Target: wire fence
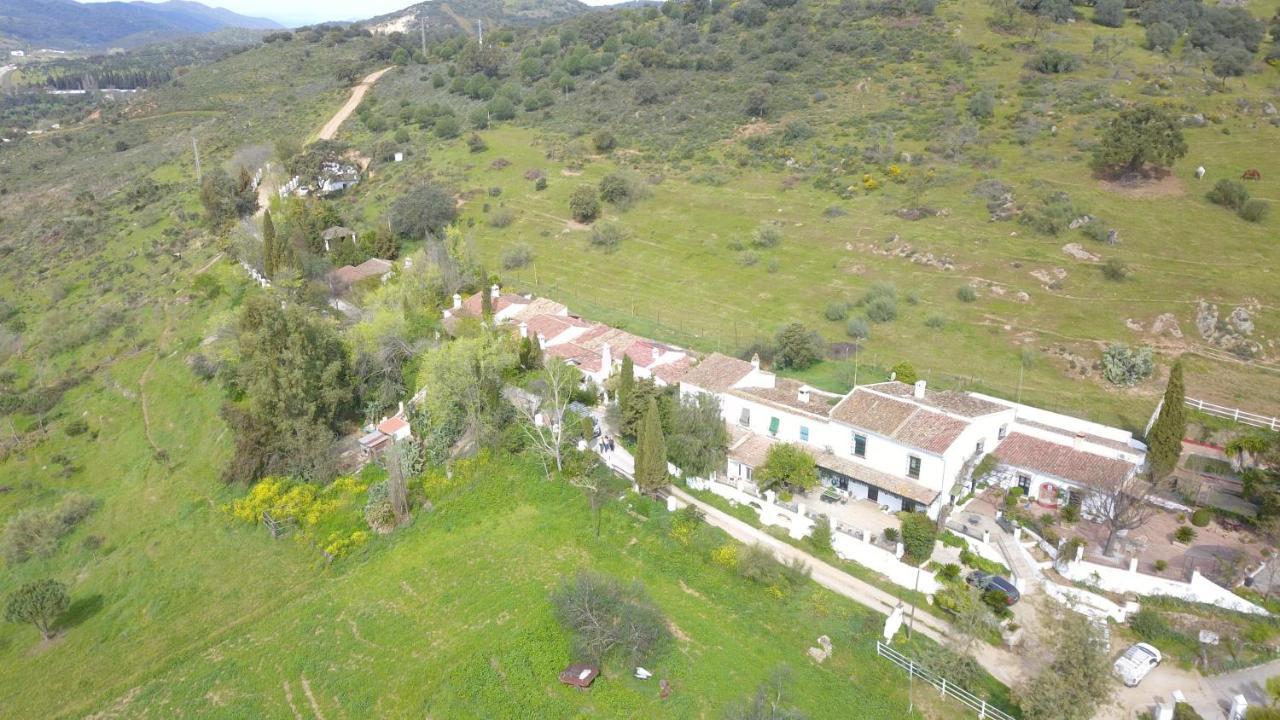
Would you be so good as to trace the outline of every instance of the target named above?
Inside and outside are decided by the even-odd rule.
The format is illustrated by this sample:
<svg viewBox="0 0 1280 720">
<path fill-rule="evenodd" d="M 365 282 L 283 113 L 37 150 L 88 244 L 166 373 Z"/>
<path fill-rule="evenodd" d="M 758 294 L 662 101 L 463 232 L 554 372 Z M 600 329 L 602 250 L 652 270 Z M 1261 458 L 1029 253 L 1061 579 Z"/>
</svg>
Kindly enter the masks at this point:
<svg viewBox="0 0 1280 720">
<path fill-rule="evenodd" d="M 977 713 L 980 720 L 990 718 L 996 720 L 1014 720 L 1013 716 L 995 707 L 983 699 L 949 682 L 946 678 L 921 667 L 919 663 L 887 646 L 878 640 L 876 644 L 877 655 L 886 659 L 901 668 L 908 670 L 909 679 L 919 678 L 936 689 L 945 697 L 953 698 Z"/>
</svg>

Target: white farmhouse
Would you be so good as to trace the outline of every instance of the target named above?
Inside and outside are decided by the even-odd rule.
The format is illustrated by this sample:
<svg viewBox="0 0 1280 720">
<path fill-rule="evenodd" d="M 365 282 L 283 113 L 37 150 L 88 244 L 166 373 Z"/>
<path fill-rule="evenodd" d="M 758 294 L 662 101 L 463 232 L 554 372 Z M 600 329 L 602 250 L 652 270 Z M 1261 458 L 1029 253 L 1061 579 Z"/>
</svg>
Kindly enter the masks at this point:
<svg viewBox="0 0 1280 720">
<path fill-rule="evenodd" d="M 1145 448 L 1127 432 L 974 393 L 929 390 L 924 380 L 911 385 L 893 381 L 858 387 L 843 396 L 826 393 L 760 369 L 758 357 L 749 362 L 714 353 L 684 375 L 680 382 L 682 394 L 709 393 L 720 398 L 724 420 L 736 431 L 726 469 L 729 481 L 750 482 L 775 442 L 799 443 L 815 457 L 823 484 L 851 497 L 870 500 L 890 511 L 927 511 L 931 516 L 974 488 L 973 470 L 983 455 L 994 452 L 999 468 L 995 482 L 1022 485 L 1028 496 L 1049 507 L 1076 501 L 1072 495 L 1112 480 L 1134 474 L 1145 460 Z"/>
</svg>

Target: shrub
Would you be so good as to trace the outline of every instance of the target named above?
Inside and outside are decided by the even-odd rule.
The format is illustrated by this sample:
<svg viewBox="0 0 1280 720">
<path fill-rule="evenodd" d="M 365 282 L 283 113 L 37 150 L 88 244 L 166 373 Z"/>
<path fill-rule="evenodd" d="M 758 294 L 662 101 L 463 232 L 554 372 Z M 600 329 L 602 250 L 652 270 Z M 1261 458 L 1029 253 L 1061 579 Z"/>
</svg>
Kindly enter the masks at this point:
<svg viewBox="0 0 1280 720">
<path fill-rule="evenodd" d="M 1073 523 L 1078 521 L 1080 516 L 1080 511 L 1078 506 L 1074 505 L 1067 505 L 1061 509 L 1060 514 L 1061 520 L 1066 523 Z"/>
<path fill-rule="evenodd" d="M 956 294 L 957 299 L 968 304 L 977 300 L 977 294 L 974 288 L 968 285 L 964 285 L 957 289 Z"/>
<path fill-rule="evenodd" d="M 1194 511 L 1191 516 L 1190 521 L 1192 525 L 1203 528 L 1208 526 L 1212 518 L 1212 512 L 1206 508 L 1199 508 Z"/>
<path fill-rule="evenodd" d="M 1242 209 L 1250 198 L 1247 188 L 1239 181 L 1223 178 L 1216 182 L 1214 186 L 1206 196 L 1210 201 L 1221 206 L 1236 210 Z"/>
<path fill-rule="evenodd" d="M 961 572 L 961 568 L 958 564 L 952 563 L 945 563 L 936 574 L 937 578 L 945 582 L 949 582 L 958 580 Z"/>
<path fill-rule="evenodd" d="M 819 517 L 816 522 L 813 531 L 807 538 L 809 544 L 817 550 L 824 552 L 832 550 L 832 533 L 829 521 L 824 517 Z"/>
<path fill-rule="evenodd" d="M 1020 487 L 1015 487 L 1008 490 L 1003 500 L 1003 502 L 1006 508 L 1013 508 L 1026 492 Z"/>
<path fill-rule="evenodd" d="M 1102 358 L 1104 378 L 1113 384 L 1121 386 L 1132 386 L 1150 377 L 1153 371 L 1152 351 L 1150 347 L 1134 348 L 1120 344 L 1111 344 L 1103 353 Z"/>
<path fill-rule="evenodd" d="M 1046 74 L 1059 74 L 1073 72 L 1080 67 L 1080 58 L 1073 54 L 1054 48 L 1047 48 L 1030 61 L 1030 67 L 1038 72 Z"/>
<path fill-rule="evenodd" d="M 545 176 L 538 176 L 534 182 L 534 187 L 535 191 L 544 191 L 547 187 L 547 180 Z"/>
<path fill-rule="evenodd" d="M 919 379 L 918 374 L 914 367 L 905 360 L 894 365 L 891 369 L 891 373 L 897 381 L 907 384 L 914 384 Z"/>
<path fill-rule="evenodd" d="M 774 360 L 776 367 L 780 369 L 806 369 L 821 360 L 825 344 L 818 333 L 810 331 L 801 323 L 790 323 L 780 329 L 775 339 L 776 350 Z"/>
<path fill-rule="evenodd" d="M 1260 199 L 1248 199 L 1241 207 L 1238 212 L 1239 216 L 1243 219 L 1250 222 L 1259 223 L 1265 220 L 1269 214 L 1270 210 L 1270 203 Z"/>
<path fill-rule="evenodd" d="M 502 251 L 501 258 L 501 264 L 504 270 L 513 270 L 527 266 L 533 259 L 533 252 L 530 246 L 526 244 L 518 244 L 506 248 Z"/>
<path fill-rule="evenodd" d="M 593 137 L 593 145 L 597 152 L 602 153 L 606 153 L 612 150 L 616 147 L 616 139 L 613 134 L 606 130 L 599 130 Z"/>
<path fill-rule="evenodd" d="M 925 323 L 926 327 L 936 331 L 944 328 L 946 324 L 946 319 L 944 316 L 937 314 L 932 314 L 926 318 Z"/>
<path fill-rule="evenodd" d="M 599 194 L 601 199 L 612 204 L 624 204 L 632 199 L 631 185 L 626 177 L 619 173 L 612 173 L 602 178 L 599 187 Z"/>
<path fill-rule="evenodd" d="M 873 322 L 878 323 L 886 323 L 895 320 L 897 316 L 897 312 L 896 299 L 892 296 L 877 296 L 865 305 L 864 310 L 867 318 Z"/>
<path fill-rule="evenodd" d="M 507 227 L 514 221 L 516 214 L 512 209 L 505 207 L 500 207 L 489 214 L 487 222 L 491 227 L 500 229 Z"/>
<path fill-rule="evenodd" d="M 1122 261 L 1114 257 L 1109 259 L 1100 266 L 1103 276 L 1108 280 L 1115 282 L 1122 282 L 1129 278 L 1130 271 L 1127 265 Z"/>
<path fill-rule="evenodd" d="M 572 192 L 569 202 L 569 207 L 574 220 L 583 223 L 591 222 L 599 215 L 600 205 L 595 187 L 587 185 L 581 185 Z"/>
<path fill-rule="evenodd" d="M 487 144 L 477 133 L 473 133 L 467 138 L 467 143 L 470 153 L 478 153 L 485 152 L 488 148 Z"/>
<path fill-rule="evenodd" d="M 1164 572 L 1168 567 L 1168 561 L 1161 559 L 1154 561 L 1153 566 L 1156 572 Z"/>
<path fill-rule="evenodd" d="M 28 508 L 11 517 L 0 534 L 0 553 L 10 565 L 20 563 L 34 557 L 48 556 L 56 550 L 59 540 L 95 510 L 98 504 L 95 498 L 76 492 L 66 494 L 55 506 L 46 510 Z"/>
<path fill-rule="evenodd" d="M 935 523 L 923 513 L 899 513 L 905 556 L 908 562 L 914 565 L 920 565 L 931 557 L 937 537 L 937 529 Z"/>
<path fill-rule="evenodd" d="M 829 303 L 824 313 L 826 319 L 833 321 L 841 321 L 846 319 L 849 307 L 847 303 L 842 302 Z"/>
<path fill-rule="evenodd" d="M 782 238 L 782 233 L 778 227 L 770 223 L 766 223 L 757 227 L 752 235 L 750 243 L 753 247 L 760 248 L 770 248 L 778 245 Z"/>
<path fill-rule="evenodd" d="M 1098 0 L 1094 7 L 1094 14 L 1093 19 L 1095 23 L 1107 27 L 1118 28 L 1123 26 L 1125 20 L 1124 5 L 1124 0 Z"/>
<path fill-rule="evenodd" d="M 638 582 L 625 585 L 612 578 L 583 570 L 571 580 L 566 580 L 552 595 L 551 600 L 556 618 L 562 626 L 571 632 L 574 656 L 596 664 L 615 653 L 625 658 L 630 665 L 644 663 L 655 656 L 670 640 L 670 633 L 661 612 L 651 602 Z"/>
<path fill-rule="evenodd" d="M 714 563 L 721 566 L 729 568 L 736 568 L 738 561 L 738 546 L 733 543 L 727 543 L 712 551 L 711 558 Z"/>
<path fill-rule="evenodd" d="M 89 428 L 88 423 L 84 418 L 76 418 L 69 422 L 64 428 L 65 434 L 71 437 L 75 437 L 83 434 L 87 432 Z"/>
<path fill-rule="evenodd" d="M 1129 619 L 1130 628 L 1142 641 L 1153 642 L 1164 639 L 1171 634 L 1172 629 L 1162 615 L 1157 611 L 1148 607 L 1143 607 Z"/>
<path fill-rule="evenodd" d="M 615 251 L 627 235 L 626 230 L 616 223 L 604 223 L 592 229 L 590 243 L 592 247 L 609 252 Z"/>
<path fill-rule="evenodd" d="M 1174 534 L 1175 539 L 1179 542 L 1185 544 L 1189 543 L 1194 540 L 1197 534 L 1196 530 L 1192 527 L 1188 525 L 1183 525 L 1178 527 Z"/>
<path fill-rule="evenodd" d="M 899 537 L 899 533 L 898 529 L 890 527 L 891 528 L 885 528 L 883 532 L 883 537 L 886 542 L 891 543 L 896 543 Z"/>
<path fill-rule="evenodd" d="M 864 318 L 851 318 L 846 325 L 846 332 L 848 336 L 857 339 L 867 339 L 869 336 L 869 326 L 867 322 Z"/>
</svg>

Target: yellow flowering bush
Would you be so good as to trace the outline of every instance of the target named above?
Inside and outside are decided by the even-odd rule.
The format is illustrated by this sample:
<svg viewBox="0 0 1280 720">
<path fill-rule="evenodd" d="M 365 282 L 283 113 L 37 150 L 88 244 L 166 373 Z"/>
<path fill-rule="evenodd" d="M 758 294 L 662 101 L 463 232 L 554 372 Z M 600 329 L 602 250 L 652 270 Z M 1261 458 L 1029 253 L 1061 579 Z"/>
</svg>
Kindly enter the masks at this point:
<svg viewBox="0 0 1280 720">
<path fill-rule="evenodd" d="M 862 184 L 865 190 L 870 191 L 874 191 L 880 187 L 880 183 L 873 177 L 869 174 L 864 174 L 862 180 Z"/>
<path fill-rule="evenodd" d="M 324 552 L 332 559 L 337 559 L 364 545 L 369 540 L 369 532 L 362 530 L 356 530 L 345 536 L 340 533 L 331 533 L 324 548 Z"/>
<path fill-rule="evenodd" d="M 313 536 L 328 537 L 323 543 L 316 541 L 331 557 L 339 557 L 364 544 L 368 538 L 368 533 L 358 529 L 351 531 L 352 527 L 363 527 L 362 510 L 369 485 L 353 477 L 343 477 L 322 488 L 307 483 L 280 477 L 267 477 L 258 482 L 244 497 L 236 500 L 223 508 L 231 516 L 246 523 L 257 524 L 263 522 L 263 512 L 268 513 L 277 522 L 295 524 L 297 539 L 312 540 Z"/>
<path fill-rule="evenodd" d="M 903 172 L 901 167 L 896 164 L 890 164 L 887 169 L 887 174 L 890 180 L 897 182 L 900 182 L 903 178 Z"/>
<path fill-rule="evenodd" d="M 725 544 L 712 551 L 711 558 L 713 562 L 719 565 L 730 568 L 736 567 L 738 560 L 738 555 L 737 546 L 733 544 Z"/>
</svg>

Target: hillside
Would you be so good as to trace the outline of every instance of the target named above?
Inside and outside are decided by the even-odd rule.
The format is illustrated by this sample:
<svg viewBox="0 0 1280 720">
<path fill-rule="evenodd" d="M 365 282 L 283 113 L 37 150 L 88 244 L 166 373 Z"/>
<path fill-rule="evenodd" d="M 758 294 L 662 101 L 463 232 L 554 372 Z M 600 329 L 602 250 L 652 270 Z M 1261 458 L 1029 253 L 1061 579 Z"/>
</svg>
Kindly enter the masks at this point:
<svg viewBox="0 0 1280 720">
<path fill-rule="evenodd" d="M 553 23 L 589 11 L 589 7 L 576 0 L 428 0 L 403 9 L 364 21 L 361 25 L 379 33 L 403 32 L 418 33 L 421 27 L 432 31 L 461 30 L 472 36 L 477 32 L 477 21 L 482 21 L 490 30 L 505 27 Z"/>
<path fill-rule="evenodd" d="M 0 34 L 16 44 L 70 49 L 79 48 L 129 47 L 178 36 L 207 33 L 226 28 L 270 29 L 281 27 L 272 20 L 243 16 L 221 8 L 214 8 L 186 0 L 169 0 L 160 3 L 130 2 L 79 3 L 72 0 L 8 0 L 0 14 Z"/>
<path fill-rule="evenodd" d="M 463 194 L 470 235 L 490 268 L 503 268 L 505 253 L 525 257 L 500 273 L 513 286 L 569 302 L 573 308 L 691 347 L 736 352 L 794 319 L 820 331 L 832 344 L 857 342 L 863 379 L 907 359 L 933 381 L 1016 397 L 1141 430 L 1154 404 L 1165 364 L 1184 353 L 1191 368 L 1190 395 L 1261 412 L 1280 405 L 1274 281 L 1276 213 L 1253 223 L 1205 199 L 1213 185 L 1275 160 L 1278 72 L 1263 61 L 1276 47 L 1261 31 L 1276 4 L 1250 6 L 1258 36 L 1248 63 L 1220 78 L 1196 69 L 1214 53 L 1210 31 L 1186 34 L 1171 54 L 1150 50 L 1140 13 L 1130 11 L 1116 28 L 1089 22 L 1089 8 L 1075 8 L 1079 22 L 1057 23 L 1014 7 L 1012 20 L 972 1 L 933 4 L 751 2 L 706 13 L 676 6 L 593 14 L 495 39 L 482 53 L 459 38 L 435 45 L 428 66 L 380 84 L 350 139 L 375 158 L 399 147 L 411 155 L 344 202 L 350 217 L 376 218 L 390 197 L 429 176 Z M 1164 108 L 1180 125 L 1189 151 L 1158 179 L 1101 177 L 1089 164 L 1106 124 L 1124 107 Z M 619 244 L 593 245 L 593 230 L 569 222 L 568 193 L 620 172 L 637 191 L 636 199 L 604 206 L 595 227 L 614 226 L 625 237 Z M 1153 347 L 1158 360 L 1154 376 L 1132 388 L 1103 381 L 1102 351 L 1111 343 Z M 805 376 L 834 390 L 849 385 L 856 363 L 837 359 Z M 879 320 L 867 320 L 863 300 L 877 285 L 891 285 L 895 310 Z M 1265 172 L 1245 189 L 1263 204 L 1277 199 L 1276 177 Z M 441 138 L 433 125 L 445 114 L 462 127 L 458 138 Z M 481 154 L 467 151 L 468 126 L 488 145 Z M 1036 69 L 1045 57 L 1068 58 L 1059 71 Z M 547 176 L 545 192 L 523 178 L 533 172 Z M 782 239 L 753 239 L 763 225 Z M 1224 324 L 1233 311 L 1248 323 Z"/>
</svg>

